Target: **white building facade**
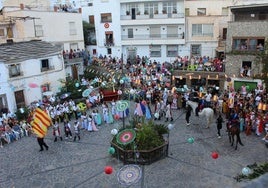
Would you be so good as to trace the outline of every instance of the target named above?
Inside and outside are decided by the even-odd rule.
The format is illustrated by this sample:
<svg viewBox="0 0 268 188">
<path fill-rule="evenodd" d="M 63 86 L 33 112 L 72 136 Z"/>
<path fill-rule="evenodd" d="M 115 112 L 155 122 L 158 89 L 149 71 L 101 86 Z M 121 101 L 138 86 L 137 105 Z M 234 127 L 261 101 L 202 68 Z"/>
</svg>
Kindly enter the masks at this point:
<svg viewBox="0 0 268 188">
<path fill-rule="evenodd" d="M 1 53 L 0 58 L 0 110 L 4 109 L 8 109 L 12 112 L 15 112 L 18 108 L 26 106 L 32 102 L 42 100 L 46 92 L 50 92 L 51 94 L 55 94 L 60 91 L 61 84 L 60 80 L 65 78 L 64 62 L 61 53 L 61 47 L 53 45 L 50 43 L 39 41 L 30 41 L 28 42 L 20 42 L 12 44 L 4 44 L 0 45 L 0 49 Z"/>
<path fill-rule="evenodd" d="M 83 19 L 95 25 L 95 31 L 93 31 L 96 37 L 96 45 L 92 45 L 88 46 L 91 55 L 98 56 L 110 55 L 119 58 L 123 57 L 124 62 L 129 58 L 133 59 L 138 55 L 141 57 L 146 56 L 153 60 L 159 61 L 161 62 L 174 60 L 179 55 L 185 55 L 184 47 L 185 41 L 185 28 L 184 5 L 184 0 L 166 1 L 160 0 L 148 1 L 126 0 L 115 0 L 95 1 L 93 0 L 86 4 L 87 6 L 82 5 L 82 11 Z"/>
</svg>

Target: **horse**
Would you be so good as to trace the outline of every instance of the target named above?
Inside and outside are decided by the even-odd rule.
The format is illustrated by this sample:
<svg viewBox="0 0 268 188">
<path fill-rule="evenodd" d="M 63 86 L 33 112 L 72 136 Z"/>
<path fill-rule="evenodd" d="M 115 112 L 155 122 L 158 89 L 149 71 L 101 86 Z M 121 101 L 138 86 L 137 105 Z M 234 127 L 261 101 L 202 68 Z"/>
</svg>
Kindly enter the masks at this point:
<svg viewBox="0 0 268 188">
<path fill-rule="evenodd" d="M 207 127 L 205 128 L 210 128 L 210 126 L 214 118 L 214 110 L 212 108 L 206 107 L 207 108 L 203 108 L 202 111 L 198 112 L 198 115 L 201 116 L 205 116 L 207 121 Z"/>
<path fill-rule="evenodd" d="M 196 116 L 201 116 L 205 115 L 207 122 L 207 127 L 205 128 L 209 128 L 211 123 L 212 123 L 214 116 L 214 110 L 211 108 L 207 107 L 202 110 L 203 111 L 197 112 L 199 111 L 198 107 L 198 103 L 193 101 L 188 100 L 186 103 L 186 105 L 192 106 L 190 107 L 194 110 L 192 111 L 195 111 Z"/>
<path fill-rule="evenodd" d="M 187 100 L 186 105 L 189 105 L 195 113 L 196 116 L 198 116 L 198 111 L 199 111 L 198 107 L 198 103 L 190 100 Z"/>
<path fill-rule="evenodd" d="M 231 144 L 232 147 L 234 144 L 234 137 L 236 134 L 236 141 L 235 150 L 237 150 L 238 144 L 239 143 L 242 147 L 243 145 L 243 144 L 240 138 L 240 133 L 239 122 L 237 121 L 229 121 L 228 123 L 227 121 L 226 127 L 227 125 L 227 130 L 229 138 L 229 141 Z"/>
</svg>

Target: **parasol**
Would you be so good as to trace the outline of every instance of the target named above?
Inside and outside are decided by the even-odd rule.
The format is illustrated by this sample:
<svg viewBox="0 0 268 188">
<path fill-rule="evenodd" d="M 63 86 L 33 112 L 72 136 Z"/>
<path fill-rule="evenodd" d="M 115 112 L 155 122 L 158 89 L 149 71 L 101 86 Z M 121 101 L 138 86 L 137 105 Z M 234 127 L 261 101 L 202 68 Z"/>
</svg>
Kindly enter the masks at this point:
<svg viewBox="0 0 268 188">
<path fill-rule="evenodd" d="M 60 99 L 64 99 L 68 98 L 71 94 L 71 92 L 69 92 L 62 94 L 60 97 Z"/>
<path fill-rule="evenodd" d="M 126 145 L 132 142 L 133 142 L 136 137 L 136 133 L 135 130 L 131 129 L 126 129 L 118 133 L 116 138 L 117 142 L 117 143 L 121 144 Z"/>
<path fill-rule="evenodd" d="M 87 88 L 89 89 L 84 90 L 82 94 L 83 97 L 87 97 L 92 93 L 93 89 L 91 88 Z"/>
</svg>

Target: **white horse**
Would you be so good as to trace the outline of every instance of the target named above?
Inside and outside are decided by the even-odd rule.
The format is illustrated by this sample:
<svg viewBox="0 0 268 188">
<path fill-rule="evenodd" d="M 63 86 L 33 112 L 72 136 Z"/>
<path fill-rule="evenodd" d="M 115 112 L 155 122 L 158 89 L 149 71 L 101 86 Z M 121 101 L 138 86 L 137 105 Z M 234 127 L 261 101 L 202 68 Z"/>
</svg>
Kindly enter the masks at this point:
<svg viewBox="0 0 268 188">
<path fill-rule="evenodd" d="M 213 109 L 208 107 L 203 109 L 203 110 L 197 113 L 198 109 L 198 103 L 193 101 L 188 100 L 186 103 L 186 105 L 192 106 L 191 107 L 196 114 L 196 115 L 201 116 L 205 116 L 207 121 L 207 127 L 205 128 L 209 128 L 211 124 L 213 121 L 214 116 L 214 112 Z"/>
<path fill-rule="evenodd" d="M 201 112 L 198 112 L 199 116 L 205 116 L 207 121 L 207 127 L 205 128 L 209 128 L 211 124 L 213 121 L 214 116 L 214 112 L 212 108 L 206 107 L 208 108 L 203 108 Z"/>
<path fill-rule="evenodd" d="M 186 105 L 189 105 L 192 109 L 196 116 L 198 116 L 198 111 L 199 111 L 198 107 L 198 103 L 193 101 L 187 100 Z"/>
</svg>

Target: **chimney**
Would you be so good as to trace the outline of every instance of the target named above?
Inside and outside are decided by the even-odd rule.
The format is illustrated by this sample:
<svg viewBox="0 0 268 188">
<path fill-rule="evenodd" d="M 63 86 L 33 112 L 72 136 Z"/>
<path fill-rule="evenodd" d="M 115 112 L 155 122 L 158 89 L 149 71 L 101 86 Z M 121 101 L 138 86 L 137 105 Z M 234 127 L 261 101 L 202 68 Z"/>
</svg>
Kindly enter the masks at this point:
<svg viewBox="0 0 268 188">
<path fill-rule="evenodd" d="M 56 6 L 54 6 L 54 12 L 58 12 L 58 7 Z"/>
<path fill-rule="evenodd" d="M 82 8 L 77 9 L 79 10 L 79 13 L 82 13 Z"/>
<path fill-rule="evenodd" d="M 24 4 L 21 3 L 20 5 L 20 9 L 23 10 L 24 10 Z"/>
</svg>

